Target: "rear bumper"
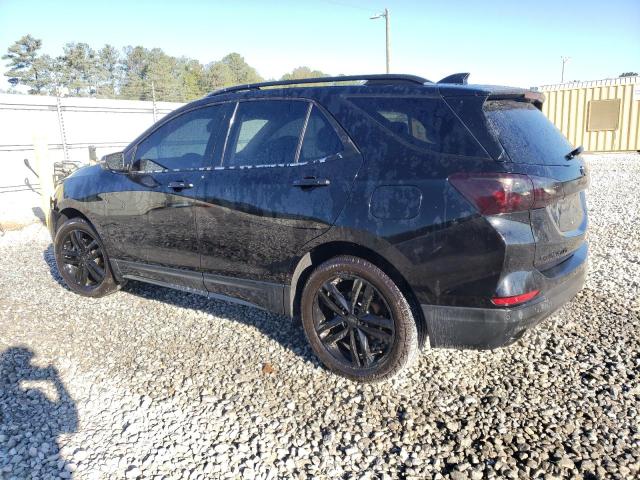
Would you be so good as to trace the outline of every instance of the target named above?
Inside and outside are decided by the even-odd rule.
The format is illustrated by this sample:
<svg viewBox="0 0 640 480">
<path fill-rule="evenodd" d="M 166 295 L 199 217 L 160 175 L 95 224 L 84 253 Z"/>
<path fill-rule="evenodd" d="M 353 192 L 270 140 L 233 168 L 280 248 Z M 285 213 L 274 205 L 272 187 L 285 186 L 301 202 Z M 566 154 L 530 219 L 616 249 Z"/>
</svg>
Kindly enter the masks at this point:
<svg viewBox="0 0 640 480">
<path fill-rule="evenodd" d="M 430 305 L 421 305 L 426 320 L 431 347 L 436 348 L 491 349 L 508 345 L 518 340 L 526 331 L 539 323 L 552 314 L 575 296 L 583 286 L 587 268 L 587 258 L 588 248 L 586 242 L 570 259 L 550 271 L 542 273 L 537 272 L 543 285 L 541 289 L 543 293 L 523 306 L 512 308 L 477 308 Z"/>
</svg>

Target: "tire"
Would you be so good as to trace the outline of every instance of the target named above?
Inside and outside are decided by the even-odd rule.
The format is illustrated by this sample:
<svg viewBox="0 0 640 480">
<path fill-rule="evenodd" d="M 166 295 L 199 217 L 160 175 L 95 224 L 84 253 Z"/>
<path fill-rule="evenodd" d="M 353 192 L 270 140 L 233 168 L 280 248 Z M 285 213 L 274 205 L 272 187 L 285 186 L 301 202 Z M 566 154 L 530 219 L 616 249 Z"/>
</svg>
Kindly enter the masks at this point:
<svg viewBox="0 0 640 480">
<path fill-rule="evenodd" d="M 396 284 L 381 269 L 364 259 L 352 256 L 339 256 L 322 263 L 311 274 L 304 288 L 301 299 L 301 316 L 305 334 L 315 354 L 327 368 L 340 375 L 358 382 L 376 382 L 388 379 L 412 363 L 418 350 L 418 336 L 416 322 L 408 302 Z"/>
<path fill-rule="evenodd" d="M 73 292 L 84 296 L 97 298 L 105 296 L 117 290 L 118 286 L 113 276 L 104 246 L 99 236 L 93 227 L 84 219 L 75 217 L 65 221 L 57 230 L 54 242 L 54 252 L 58 270 L 65 283 Z"/>
</svg>

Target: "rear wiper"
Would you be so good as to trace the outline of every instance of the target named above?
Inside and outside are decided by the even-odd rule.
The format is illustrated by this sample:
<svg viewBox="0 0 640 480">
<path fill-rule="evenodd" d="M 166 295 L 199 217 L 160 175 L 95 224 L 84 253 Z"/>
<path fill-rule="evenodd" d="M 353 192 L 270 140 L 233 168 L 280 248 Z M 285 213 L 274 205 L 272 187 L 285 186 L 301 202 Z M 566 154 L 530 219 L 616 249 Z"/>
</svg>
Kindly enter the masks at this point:
<svg viewBox="0 0 640 480">
<path fill-rule="evenodd" d="M 570 160 L 579 155 L 583 153 L 584 149 L 583 146 L 579 146 L 567 154 L 566 153 L 565 158 L 568 160 Z"/>
</svg>

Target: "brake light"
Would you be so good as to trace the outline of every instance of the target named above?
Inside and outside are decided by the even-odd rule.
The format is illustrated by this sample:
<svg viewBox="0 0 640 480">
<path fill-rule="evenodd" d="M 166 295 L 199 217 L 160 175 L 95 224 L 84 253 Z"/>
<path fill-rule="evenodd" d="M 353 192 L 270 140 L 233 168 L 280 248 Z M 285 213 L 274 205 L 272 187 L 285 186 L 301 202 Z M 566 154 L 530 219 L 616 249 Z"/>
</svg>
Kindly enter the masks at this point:
<svg viewBox="0 0 640 480">
<path fill-rule="evenodd" d="M 476 206 L 482 215 L 490 215 L 529 210 L 534 205 L 534 189 L 532 181 L 527 175 L 506 173 L 459 173 L 449 176 L 450 183 L 468 200 Z"/>
<path fill-rule="evenodd" d="M 555 202 L 564 196 L 563 188 L 561 183 L 553 179 L 534 176 L 530 176 L 534 187 L 534 204 L 531 208 L 543 208 Z"/>
<path fill-rule="evenodd" d="M 448 178 L 451 184 L 484 215 L 490 215 L 514 212 L 546 207 L 563 197 L 562 184 L 554 179 L 510 173 L 455 173 Z"/>
<path fill-rule="evenodd" d="M 492 303 L 497 306 L 511 306 L 523 303 L 532 299 L 539 294 L 539 290 L 535 290 L 519 295 L 507 297 L 495 297 L 491 299 Z"/>
</svg>

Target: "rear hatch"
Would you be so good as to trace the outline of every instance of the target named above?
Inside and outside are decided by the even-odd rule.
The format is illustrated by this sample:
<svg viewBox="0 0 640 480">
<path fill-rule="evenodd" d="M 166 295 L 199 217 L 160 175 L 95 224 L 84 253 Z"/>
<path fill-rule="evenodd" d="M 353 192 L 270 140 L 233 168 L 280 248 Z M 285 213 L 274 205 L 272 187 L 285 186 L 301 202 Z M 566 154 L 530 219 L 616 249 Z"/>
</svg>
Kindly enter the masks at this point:
<svg viewBox="0 0 640 480">
<path fill-rule="evenodd" d="M 541 270 L 553 267 L 565 260 L 584 243 L 587 227 L 587 215 L 585 191 L 589 180 L 585 162 L 578 154 L 570 155 L 574 148 L 563 135 L 534 104 L 524 99 L 496 98 L 490 96 L 483 108 L 492 135 L 500 142 L 511 162 L 509 166 L 513 173 L 527 174 L 532 180 L 537 198 L 544 198 L 543 207 L 531 209 L 531 226 L 536 241 L 535 266 Z"/>
</svg>

